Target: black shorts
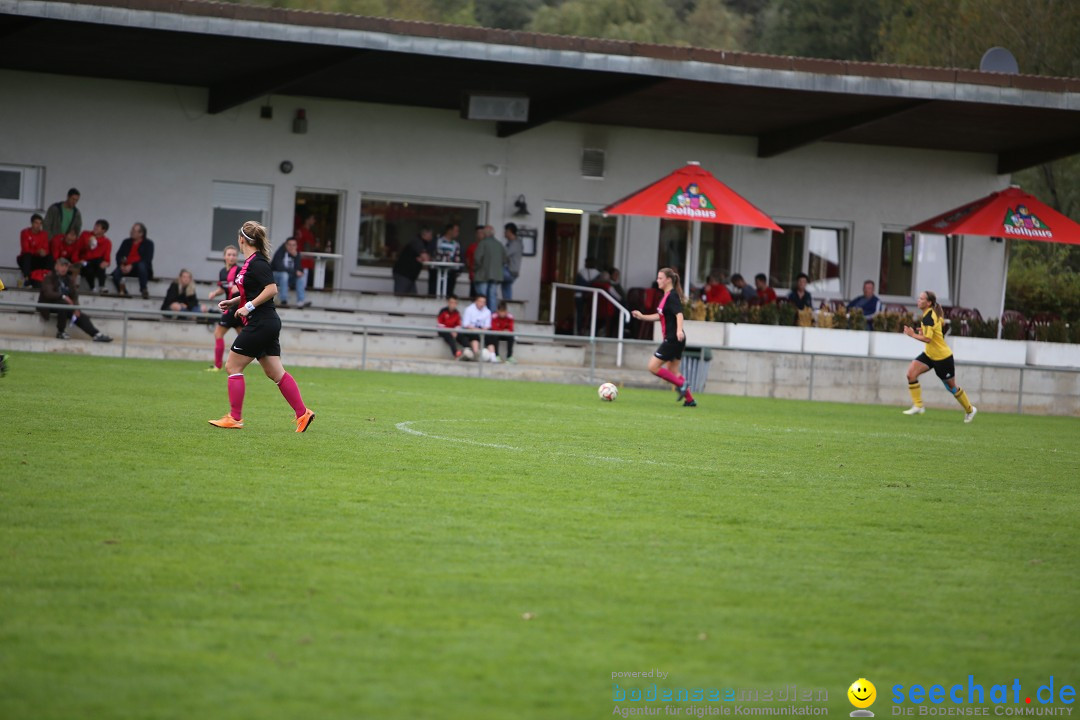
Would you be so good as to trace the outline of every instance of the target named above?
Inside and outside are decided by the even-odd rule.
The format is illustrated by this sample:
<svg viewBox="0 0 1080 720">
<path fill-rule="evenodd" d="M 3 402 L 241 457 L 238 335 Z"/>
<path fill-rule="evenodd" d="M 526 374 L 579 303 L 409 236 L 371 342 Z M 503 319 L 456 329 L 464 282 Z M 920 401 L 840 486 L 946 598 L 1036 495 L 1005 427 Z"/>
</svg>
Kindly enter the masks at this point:
<svg viewBox="0 0 1080 720">
<path fill-rule="evenodd" d="M 654 354 L 655 357 L 665 362 L 681 359 L 686 345 L 686 341 L 673 341 L 665 339 Z"/>
<path fill-rule="evenodd" d="M 943 381 L 947 381 L 955 376 L 955 372 L 954 357 L 951 355 L 943 360 L 933 360 L 923 353 L 916 358 L 916 361 L 921 363 L 934 370 L 938 377 Z"/>
<path fill-rule="evenodd" d="M 281 325 L 280 319 L 275 316 L 260 319 L 257 323 L 250 323 L 242 327 L 231 348 L 232 351 L 245 356 L 260 359 L 266 356 L 281 356 L 279 340 Z"/>
<path fill-rule="evenodd" d="M 230 310 L 229 312 L 223 313 L 221 318 L 217 321 L 217 325 L 229 329 L 234 328 L 238 330 L 243 327 L 243 323 L 235 314 L 235 310 Z"/>
</svg>

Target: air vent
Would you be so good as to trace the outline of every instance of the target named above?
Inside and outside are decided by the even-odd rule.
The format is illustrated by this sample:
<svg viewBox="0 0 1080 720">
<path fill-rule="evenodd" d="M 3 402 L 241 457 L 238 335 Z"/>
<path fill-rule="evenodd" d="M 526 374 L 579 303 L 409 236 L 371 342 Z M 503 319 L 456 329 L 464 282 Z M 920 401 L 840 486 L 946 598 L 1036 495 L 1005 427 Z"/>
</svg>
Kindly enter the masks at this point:
<svg viewBox="0 0 1080 720">
<path fill-rule="evenodd" d="M 605 170 L 605 151 L 600 149 L 594 149 L 584 148 L 582 154 L 582 177 L 590 179 L 603 179 Z"/>
</svg>

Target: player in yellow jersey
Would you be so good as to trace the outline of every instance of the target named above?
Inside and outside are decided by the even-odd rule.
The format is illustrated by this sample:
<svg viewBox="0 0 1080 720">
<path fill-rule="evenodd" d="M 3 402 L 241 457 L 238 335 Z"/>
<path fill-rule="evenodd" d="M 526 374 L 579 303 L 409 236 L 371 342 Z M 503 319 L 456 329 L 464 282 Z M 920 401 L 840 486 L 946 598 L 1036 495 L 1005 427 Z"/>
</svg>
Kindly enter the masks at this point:
<svg viewBox="0 0 1080 720">
<path fill-rule="evenodd" d="M 964 423 L 971 423 L 978 410 L 969 402 L 965 391 L 956 385 L 954 360 L 952 352 L 944 340 L 943 313 L 934 293 L 926 290 L 918 298 L 917 305 L 922 314 L 918 332 L 909 326 L 904 328 L 904 334 L 926 344 L 925 351 L 912 361 L 906 374 L 913 403 L 912 407 L 904 411 L 907 416 L 925 413 L 918 376 L 933 369 L 946 387 L 965 410 Z"/>
</svg>

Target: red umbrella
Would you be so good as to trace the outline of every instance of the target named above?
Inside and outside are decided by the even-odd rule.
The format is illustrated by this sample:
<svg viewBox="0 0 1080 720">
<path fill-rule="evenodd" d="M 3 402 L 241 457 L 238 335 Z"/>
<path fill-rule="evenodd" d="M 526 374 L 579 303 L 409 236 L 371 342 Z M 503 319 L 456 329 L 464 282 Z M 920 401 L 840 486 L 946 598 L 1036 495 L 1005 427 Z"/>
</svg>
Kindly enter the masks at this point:
<svg viewBox="0 0 1080 720">
<path fill-rule="evenodd" d="M 1011 186 L 1004 190 L 998 191 L 910 227 L 909 231 L 942 235 L 976 235 L 1069 244 L 1080 244 L 1080 224 L 1043 203 L 1017 186 Z M 1003 316 L 1009 257 L 1008 247 L 1005 248 L 1004 277 L 999 319 Z M 1001 324 L 999 320 L 998 337 L 1001 337 Z"/>
<path fill-rule="evenodd" d="M 632 215 L 748 226 L 782 232 L 781 228 L 764 213 L 701 167 L 698 162 L 692 162 L 661 179 L 604 208 L 601 212 L 610 215 Z"/>
<path fill-rule="evenodd" d="M 976 235 L 1072 244 L 1080 244 L 1080 225 L 1017 187 L 1013 186 L 1008 189 L 996 192 L 913 226 L 909 230 L 923 233 L 945 235 Z"/>
</svg>

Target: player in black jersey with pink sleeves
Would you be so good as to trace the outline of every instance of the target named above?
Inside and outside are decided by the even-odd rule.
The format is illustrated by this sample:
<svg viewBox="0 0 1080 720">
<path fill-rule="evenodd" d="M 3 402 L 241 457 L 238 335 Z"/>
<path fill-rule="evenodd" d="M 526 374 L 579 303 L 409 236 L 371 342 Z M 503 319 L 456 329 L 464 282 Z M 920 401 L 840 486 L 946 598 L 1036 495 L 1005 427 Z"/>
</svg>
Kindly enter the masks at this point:
<svg viewBox="0 0 1080 720">
<path fill-rule="evenodd" d="M 238 296 L 218 303 L 222 313 L 231 312 L 235 307 L 235 315 L 243 324 L 226 361 L 230 413 L 218 420 L 209 421 L 213 426 L 231 429 L 243 428 L 242 410 L 245 388 L 243 371 L 252 360 L 258 360 L 266 375 L 278 385 L 280 391 L 296 413 L 296 432 L 305 432 L 316 414 L 304 405 L 297 383 L 281 364 L 279 338 L 281 322 L 274 307 L 273 299 L 277 292 L 269 260 L 269 245 L 265 227 L 254 221 L 246 221 L 239 231 L 238 246 L 246 259 L 236 275 L 235 284 L 239 292 Z"/>
<path fill-rule="evenodd" d="M 682 355 L 686 345 L 686 336 L 683 328 L 682 291 L 679 275 L 673 268 L 660 268 L 657 277 L 657 286 L 665 293 L 659 304 L 657 313 L 646 315 L 634 309 L 632 316 L 643 321 L 660 321 L 663 337 L 662 343 L 649 362 L 649 370 L 655 375 L 674 385 L 677 391 L 677 400 L 683 401 L 684 407 L 696 407 L 696 403 L 689 389 L 687 381 L 679 372 Z"/>
<path fill-rule="evenodd" d="M 232 299 L 237 293 L 235 283 L 235 277 L 241 267 L 237 264 L 238 250 L 234 245 L 227 245 L 224 250 L 224 257 L 225 267 L 220 270 L 217 287 L 208 294 L 211 300 L 224 293 L 226 300 Z M 214 336 L 215 342 L 214 365 L 207 370 L 218 371 L 222 368 L 224 355 L 224 338 L 229 329 L 239 330 L 244 324 L 235 316 L 235 312 L 231 309 L 222 314 L 215 327 Z"/>
</svg>

